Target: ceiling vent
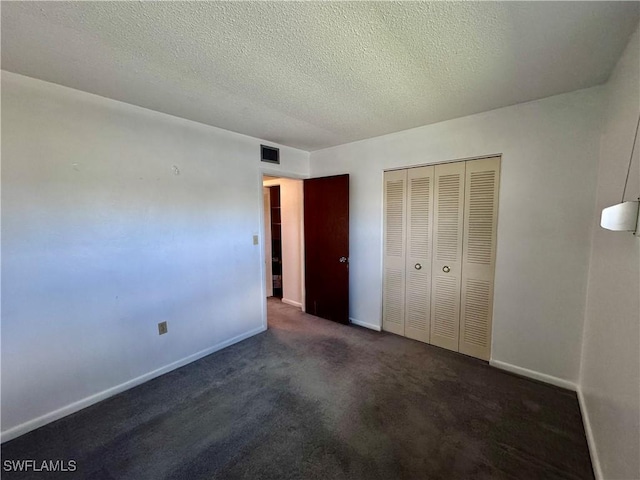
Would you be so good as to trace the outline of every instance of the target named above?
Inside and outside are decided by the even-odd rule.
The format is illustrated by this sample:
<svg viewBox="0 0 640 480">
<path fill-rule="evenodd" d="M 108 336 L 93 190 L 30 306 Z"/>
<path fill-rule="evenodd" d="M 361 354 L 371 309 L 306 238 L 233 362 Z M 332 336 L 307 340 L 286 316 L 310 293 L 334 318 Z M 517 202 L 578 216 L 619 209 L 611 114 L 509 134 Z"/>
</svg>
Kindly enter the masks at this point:
<svg viewBox="0 0 640 480">
<path fill-rule="evenodd" d="M 269 147 L 261 144 L 261 161 L 264 162 L 276 164 L 280 164 L 279 152 L 279 148 Z"/>
</svg>

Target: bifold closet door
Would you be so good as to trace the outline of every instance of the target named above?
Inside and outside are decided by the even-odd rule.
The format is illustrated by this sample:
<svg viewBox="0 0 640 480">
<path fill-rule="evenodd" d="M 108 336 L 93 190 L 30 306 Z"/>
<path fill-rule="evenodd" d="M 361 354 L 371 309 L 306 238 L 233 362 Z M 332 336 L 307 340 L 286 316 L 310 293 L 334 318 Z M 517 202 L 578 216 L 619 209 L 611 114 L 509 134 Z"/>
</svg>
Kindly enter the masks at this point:
<svg viewBox="0 0 640 480">
<path fill-rule="evenodd" d="M 433 190 L 434 166 L 407 169 L 407 198 L 406 229 L 407 233 L 406 246 L 406 263 L 405 324 L 405 336 L 414 339 L 428 343 L 430 334 L 431 286 L 432 227 L 433 219 Z"/>
<path fill-rule="evenodd" d="M 463 245 L 459 352 L 486 360 L 490 358 L 496 242 L 500 157 L 468 161 L 466 167 L 464 221 L 464 236 Z"/>
<path fill-rule="evenodd" d="M 463 216 L 465 185 L 465 162 L 435 165 L 434 175 L 435 183 L 432 273 L 431 304 L 431 322 L 430 343 L 451 350 L 458 351 L 460 320 L 460 305 L 463 231 Z"/>
<path fill-rule="evenodd" d="M 383 240 L 384 252 L 383 297 L 383 330 L 401 335 L 405 334 L 405 274 L 406 216 L 406 200 L 407 170 L 384 172 L 384 236 Z"/>
</svg>

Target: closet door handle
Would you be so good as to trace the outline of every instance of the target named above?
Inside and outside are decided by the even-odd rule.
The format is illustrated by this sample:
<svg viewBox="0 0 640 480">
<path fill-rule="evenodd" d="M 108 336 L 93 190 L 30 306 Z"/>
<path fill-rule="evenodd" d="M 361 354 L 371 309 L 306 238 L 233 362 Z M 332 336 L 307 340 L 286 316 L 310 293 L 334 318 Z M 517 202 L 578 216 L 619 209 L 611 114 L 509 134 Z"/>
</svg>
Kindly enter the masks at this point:
<svg viewBox="0 0 640 480">
<path fill-rule="evenodd" d="M 444 266 L 442 270 L 444 271 L 442 272 L 449 273 L 450 271 L 450 267 L 448 266 Z"/>
<path fill-rule="evenodd" d="M 414 267 L 416 270 L 420 270 L 422 269 L 422 265 L 420 263 L 416 263 Z"/>
</svg>

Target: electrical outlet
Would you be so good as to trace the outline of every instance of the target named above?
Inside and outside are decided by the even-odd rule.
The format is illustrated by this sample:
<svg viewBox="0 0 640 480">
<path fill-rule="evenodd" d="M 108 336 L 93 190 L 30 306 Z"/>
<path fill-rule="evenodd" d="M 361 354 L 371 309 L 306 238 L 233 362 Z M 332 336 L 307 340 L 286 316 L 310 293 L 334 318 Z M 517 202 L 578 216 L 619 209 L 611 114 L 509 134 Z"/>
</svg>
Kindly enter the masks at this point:
<svg viewBox="0 0 640 480">
<path fill-rule="evenodd" d="M 168 330 L 167 322 L 165 321 L 163 322 L 158 323 L 158 331 L 159 335 L 167 334 Z"/>
<path fill-rule="evenodd" d="M 259 239 L 258 235 L 253 235 L 253 245 L 258 245 L 259 243 Z"/>
</svg>

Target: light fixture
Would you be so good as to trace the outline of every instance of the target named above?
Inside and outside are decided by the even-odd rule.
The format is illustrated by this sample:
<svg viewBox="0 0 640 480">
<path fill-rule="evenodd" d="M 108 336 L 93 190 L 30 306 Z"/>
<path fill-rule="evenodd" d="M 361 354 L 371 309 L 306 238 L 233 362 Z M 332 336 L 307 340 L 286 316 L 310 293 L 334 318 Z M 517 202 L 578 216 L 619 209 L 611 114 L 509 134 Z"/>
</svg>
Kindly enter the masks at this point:
<svg viewBox="0 0 640 480">
<path fill-rule="evenodd" d="M 638 130 L 640 126 L 640 115 L 639 115 L 630 157 L 626 178 L 622 195 L 621 203 L 608 207 L 603 209 L 600 224 L 602 228 L 614 231 L 622 231 L 633 232 L 634 235 L 640 237 L 640 198 L 635 201 L 624 201 L 628 181 L 634 152 L 638 135 Z"/>
<path fill-rule="evenodd" d="M 614 231 L 624 231 L 633 232 L 637 237 L 639 234 L 638 229 L 640 210 L 640 201 L 629 201 L 627 202 L 623 202 L 603 209 L 601 217 L 601 227 Z"/>
</svg>

